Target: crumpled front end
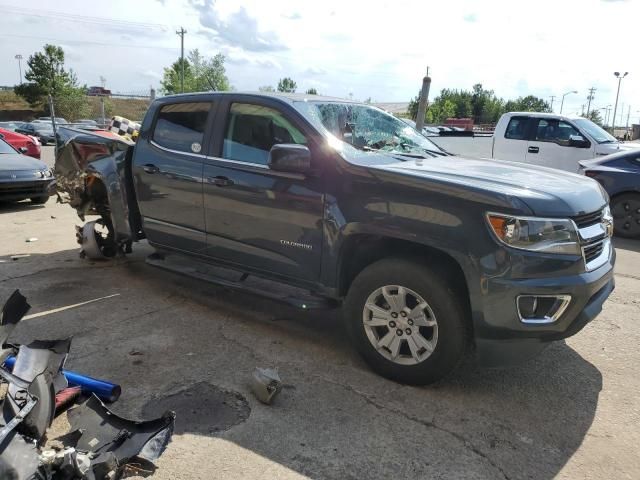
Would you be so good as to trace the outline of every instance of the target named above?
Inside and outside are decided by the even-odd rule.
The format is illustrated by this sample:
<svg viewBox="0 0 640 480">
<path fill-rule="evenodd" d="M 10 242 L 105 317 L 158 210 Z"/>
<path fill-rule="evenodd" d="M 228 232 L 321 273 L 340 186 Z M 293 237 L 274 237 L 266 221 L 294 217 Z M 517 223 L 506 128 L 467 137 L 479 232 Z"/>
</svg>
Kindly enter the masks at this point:
<svg viewBox="0 0 640 480">
<path fill-rule="evenodd" d="M 131 225 L 130 205 L 129 198 L 134 194 L 127 189 L 127 166 L 130 161 L 134 143 L 109 132 L 98 134 L 70 128 L 61 127 L 58 131 L 58 144 L 55 165 L 58 198 L 63 203 L 67 203 L 75 208 L 80 218 L 84 221 L 86 215 L 97 215 L 101 218 L 94 224 L 103 226 L 102 233 L 98 227 L 91 242 L 99 245 L 99 253 L 104 257 L 114 256 L 118 251 L 130 251 L 131 242 L 135 239 L 136 228 Z M 82 246 L 87 237 L 79 234 L 78 239 Z"/>
</svg>

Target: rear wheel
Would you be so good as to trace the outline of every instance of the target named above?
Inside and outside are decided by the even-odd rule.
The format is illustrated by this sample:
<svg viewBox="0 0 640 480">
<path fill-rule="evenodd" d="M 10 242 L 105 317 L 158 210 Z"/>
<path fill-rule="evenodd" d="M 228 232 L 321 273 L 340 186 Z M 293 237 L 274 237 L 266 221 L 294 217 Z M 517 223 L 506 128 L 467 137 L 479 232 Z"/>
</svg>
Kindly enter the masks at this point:
<svg viewBox="0 0 640 480">
<path fill-rule="evenodd" d="M 464 356 L 468 337 L 462 301 L 448 279 L 416 261 L 393 258 L 379 261 L 369 266 L 358 275 L 350 287 L 344 307 L 345 320 L 352 340 L 363 357 L 374 370 L 383 376 L 403 383 L 414 384 L 428 384 L 438 381 L 452 371 Z"/>
<path fill-rule="evenodd" d="M 43 196 L 34 197 L 30 198 L 31 203 L 38 204 L 42 204 L 46 203 L 49 199 L 49 196 L 47 195 Z"/>
<path fill-rule="evenodd" d="M 614 231 L 615 235 L 626 238 L 640 238 L 640 194 L 636 193 L 625 193 L 613 198 L 611 202 L 611 209 L 614 220 Z"/>
</svg>

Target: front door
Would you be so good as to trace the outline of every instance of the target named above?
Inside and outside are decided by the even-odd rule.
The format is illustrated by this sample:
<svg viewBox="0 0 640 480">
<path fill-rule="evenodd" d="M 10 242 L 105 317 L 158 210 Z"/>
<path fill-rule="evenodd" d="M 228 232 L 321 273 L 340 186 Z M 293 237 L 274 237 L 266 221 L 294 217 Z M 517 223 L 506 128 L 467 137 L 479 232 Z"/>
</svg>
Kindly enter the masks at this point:
<svg viewBox="0 0 640 480">
<path fill-rule="evenodd" d="M 175 249 L 196 253 L 203 253 L 206 243 L 202 184 L 206 142 L 204 134 L 211 117 L 212 102 L 181 102 L 162 105 L 156 117 L 152 131 L 139 140 L 135 148 L 133 167 L 134 182 L 144 230 L 150 242 Z"/>
<path fill-rule="evenodd" d="M 320 176 L 296 174 L 271 170 L 267 165 L 270 150 L 273 145 L 282 143 L 307 145 L 312 152 L 312 164 L 316 150 L 296 113 L 273 100 L 255 100 L 231 103 L 224 107 L 226 118 L 214 130 L 218 143 L 217 155 L 206 159 L 204 169 L 204 199 L 208 255 L 232 264 L 287 277 L 313 281 L 319 279 L 322 244 L 323 192 Z"/>
<path fill-rule="evenodd" d="M 587 148 L 579 148 L 571 145 L 571 138 L 584 138 L 578 130 L 568 122 L 551 118 L 537 119 L 537 125 L 534 126 L 531 137 L 528 143 L 526 162 L 575 173 L 579 171 L 579 160 L 585 160 L 593 157 L 593 145 Z"/>
</svg>

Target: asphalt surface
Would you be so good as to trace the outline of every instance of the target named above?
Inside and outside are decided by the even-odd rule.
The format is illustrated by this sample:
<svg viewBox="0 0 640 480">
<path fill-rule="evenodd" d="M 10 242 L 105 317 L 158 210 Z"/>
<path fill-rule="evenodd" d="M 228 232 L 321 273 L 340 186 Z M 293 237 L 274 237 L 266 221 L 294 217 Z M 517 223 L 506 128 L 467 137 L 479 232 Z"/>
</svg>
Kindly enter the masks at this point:
<svg viewBox="0 0 640 480">
<path fill-rule="evenodd" d="M 375 376 L 351 349 L 336 312 L 306 312 L 157 270 L 143 262 L 151 250 L 147 244 L 134 245 L 134 253 L 125 259 L 94 263 L 79 259 L 73 226 L 81 223 L 71 208 L 51 200 L 43 207 L 27 203 L 0 206 L 0 300 L 19 288 L 32 305 L 31 313 L 42 313 L 111 295 L 115 296 L 23 321 L 13 338 L 17 341 L 74 337 L 67 368 L 120 383 L 124 394 L 112 409 L 122 415 L 142 418 L 174 407 L 178 413 L 176 433 L 151 479 L 270 478 L 358 479 L 417 478 L 529 479 L 570 478 L 640 479 L 640 411 L 638 366 L 640 362 L 640 241 L 616 241 L 618 260 L 616 271 L 617 287 L 600 316 L 575 337 L 553 344 L 536 359 L 518 367 L 498 370 L 480 369 L 468 362 L 450 378 L 434 386 L 419 388 L 400 385 Z M 286 385 L 272 406 L 261 405 L 250 392 L 249 383 L 254 367 L 276 367 Z M 55 421 L 52 437 L 66 430 L 63 416 Z M 51 161 L 50 147 L 45 149 L 45 159 Z"/>
</svg>

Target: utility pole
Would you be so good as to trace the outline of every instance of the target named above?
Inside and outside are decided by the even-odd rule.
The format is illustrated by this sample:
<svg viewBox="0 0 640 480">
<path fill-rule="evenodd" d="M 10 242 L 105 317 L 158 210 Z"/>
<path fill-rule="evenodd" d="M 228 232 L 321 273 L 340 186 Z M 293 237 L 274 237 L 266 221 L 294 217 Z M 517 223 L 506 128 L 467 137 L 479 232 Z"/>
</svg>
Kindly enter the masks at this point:
<svg viewBox="0 0 640 480">
<path fill-rule="evenodd" d="M 587 109 L 586 115 L 589 116 L 591 102 L 594 98 L 594 93 L 596 90 L 596 88 L 595 87 L 591 87 L 589 90 L 588 100 Z"/>
<path fill-rule="evenodd" d="M 184 93 L 184 36 L 187 32 L 182 26 L 179 31 L 175 31 L 177 32 L 175 33 L 181 37 L 181 88 L 181 93 Z"/>
<path fill-rule="evenodd" d="M 630 115 L 630 111 L 631 107 L 629 104 L 628 108 L 628 112 L 626 124 L 625 130 L 625 134 L 628 135 L 629 123 Z"/>
<path fill-rule="evenodd" d="M 421 133 L 424 126 L 424 122 L 427 104 L 431 81 L 429 74 L 429 67 L 427 67 L 427 75 L 423 78 L 421 92 L 419 101 L 418 110 L 416 121 L 416 130 Z"/>
<path fill-rule="evenodd" d="M 551 95 L 550 97 L 551 99 L 550 108 L 551 112 L 553 112 L 553 108 L 554 100 L 556 97 L 555 95 Z"/>
<path fill-rule="evenodd" d="M 19 74 L 20 86 L 23 82 L 22 79 L 21 62 L 22 58 L 23 60 L 23 56 L 20 54 L 16 54 L 14 58 L 17 60 L 18 60 L 19 70 Z"/>
<path fill-rule="evenodd" d="M 628 71 L 621 75 L 620 72 L 614 72 L 614 74 L 618 79 L 618 85 L 615 104 L 613 113 L 612 128 L 612 133 L 615 137 L 615 126 L 617 110 L 619 94 L 620 92 L 620 88 L 622 79 L 628 75 Z"/>
</svg>

